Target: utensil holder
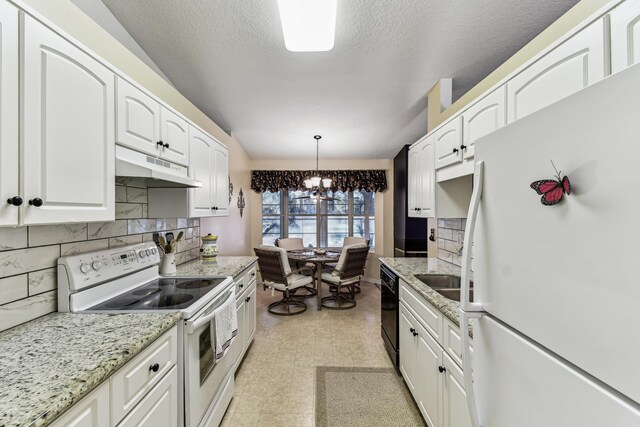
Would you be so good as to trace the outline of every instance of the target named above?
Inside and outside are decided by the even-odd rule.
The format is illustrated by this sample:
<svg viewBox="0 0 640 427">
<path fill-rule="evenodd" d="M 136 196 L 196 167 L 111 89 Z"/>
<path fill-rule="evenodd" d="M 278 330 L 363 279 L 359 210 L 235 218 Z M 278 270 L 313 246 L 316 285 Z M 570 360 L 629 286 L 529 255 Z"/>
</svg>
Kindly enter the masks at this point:
<svg viewBox="0 0 640 427">
<path fill-rule="evenodd" d="M 160 274 L 172 274 L 176 273 L 175 253 L 165 253 L 162 259 L 160 266 Z"/>
</svg>

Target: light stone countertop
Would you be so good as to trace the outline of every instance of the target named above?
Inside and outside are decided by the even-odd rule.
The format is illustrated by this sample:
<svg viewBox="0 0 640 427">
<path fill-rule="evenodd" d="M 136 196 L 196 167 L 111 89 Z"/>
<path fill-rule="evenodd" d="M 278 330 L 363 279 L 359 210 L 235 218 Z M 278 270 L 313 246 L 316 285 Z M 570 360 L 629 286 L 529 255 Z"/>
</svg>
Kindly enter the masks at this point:
<svg viewBox="0 0 640 427">
<path fill-rule="evenodd" d="M 444 297 L 413 276 L 419 274 L 430 274 L 437 275 L 441 274 L 461 276 L 461 268 L 451 263 L 433 258 L 403 258 L 383 257 L 379 260 L 396 273 L 430 303 L 442 312 L 446 317 L 459 326 L 459 303 Z"/>
<path fill-rule="evenodd" d="M 104 381 L 179 321 L 181 313 L 91 314 L 53 313 L 0 333 L 0 426 L 46 426 Z"/>
<path fill-rule="evenodd" d="M 177 266 L 176 273 L 166 276 L 236 276 L 258 259 L 256 256 L 219 256 L 212 260 L 197 260 L 188 262 Z"/>
</svg>

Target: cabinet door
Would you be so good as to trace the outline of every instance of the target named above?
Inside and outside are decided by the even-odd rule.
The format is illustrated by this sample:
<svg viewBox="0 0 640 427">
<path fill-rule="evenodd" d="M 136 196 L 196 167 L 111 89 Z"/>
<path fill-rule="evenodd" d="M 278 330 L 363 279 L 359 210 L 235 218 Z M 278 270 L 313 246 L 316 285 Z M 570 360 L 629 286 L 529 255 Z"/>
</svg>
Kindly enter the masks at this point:
<svg viewBox="0 0 640 427">
<path fill-rule="evenodd" d="M 239 366 L 242 356 L 244 352 L 244 341 L 242 337 L 245 332 L 246 310 L 246 304 L 245 300 L 247 293 L 243 294 L 245 295 L 240 295 L 236 302 L 236 311 L 238 326 L 237 339 L 234 340 L 231 346 L 232 352 L 230 355 L 234 361 L 234 371 Z"/>
<path fill-rule="evenodd" d="M 636 63 L 640 60 L 640 2 L 631 0 L 627 0 L 611 11 L 610 16 L 611 40 L 611 50 L 612 72 L 617 72 L 627 67 Z"/>
<path fill-rule="evenodd" d="M 158 143 L 160 140 L 160 104 L 141 90 L 121 78 L 117 78 L 117 141 L 121 144 L 142 152 L 155 156 L 161 154 Z"/>
<path fill-rule="evenodd" d="M 256 328 L 256 286 L 254 282 L 245 300 L 245 320 L 243 338 L 244 336 L 244 349 L 248 348 L 255 334 Z"/>
<path fill-rule="evenodd" d="M 460 115 L 439 129 L 434 133 L 435 145 L 435 169 L 439 169 L 443 167 L 458 163 L 462 160 L 460 148 L 463 142 L 462 135 L 463 126 L 462 125 L 462 116 Z"/>
<path fill-rule="evenodd" d="M 213 192 L 213 205 L 216 209 L 214 211 L 214 216 L 227 216 L 229 212 L 229 182 L 228 149 L 224 146 L 216 142 L 213 149 L 214 155 Z"/>
<path fill-rule="evenodd" d="M 161 107 L 160 120 L 161 126 L 160 137 L 164 144 L 160 151 L 160 156 L 165 159 L 185 166 L 189 166 L 189 125 L 187 121 L 175 113 L 165 107 Z"/>
<path fill-rule="evenodd" d="M 19 207 L 6 203 L 8 199 L 19 196 L 19 163 L 18 114 L 19 101 L 18 82 L 18 10 L 6 1 L 1 1 L 0 6 L 0 226 L 13 225 L 18 225 L 19 217 Z"/>
<path fill-rule="evenodd" d="M 23 122 L 23 155 L 21 173 L 25 200 L 35 200 L 33 207 L 26 203 L 22 207 L 23 224 L 35 224 L 65 222 L 107 221 L 115 219 L 115 169 L 114 74 L 104 66 L 49 29 L 32 18 L 23 14 L 22 36 L 23 40 L 23 90 L 22 94 Z"/>
<path fill-rule="evenodd" d="M 415 377 L 416 365 L 416 345 L 412 330 L 415 330 L 416 323 L 415 319 L 404 306 L 400 303 L 399 320 L 399 342 L 400 364 L 400 371 L 409 389 L 415 397 L 416 389 Z"/>
<path fill-rule="evenodd" d="M 178 379 L 177 368 L 173 367 L 172 369 L 149 393 L 123 420 L 118 426 L 121 427 L 154 427 L 158 426 L 169 427 L 178 427 Z"/>
<path fill-rule="evenodd" d="M 568 96 L 602 79 L 605 75 L 606 68 L 605 55 L 605 46 L 606 40 L 603 20 L 600 19 L 578 33 L 541 58 L 510 80 L 507 85 L 508 124 Z"/>
<path fill-rule="evenodd" d="M 108 383 L 104 383 L 90 393 L 64 413 L 52 423 L 52 427 L 109 427 L 109 387 Z"/>
<path fill-rule="evenodd" d="M 194 127 L 189 127 L 190 141 L 190 177 L 198 181 L 202 182 L 202 187 L 198 188 L 189 189 L 190 217 L 201 217 L 212 216 L 212 209 L 213 205 L 212 196 L 213 153 L 213 147 L 215 142 L 205 134 Z"/>
<path fill-rule="evenodd" d="M 419 163 L 420 169 L 420 197 L 419 195 L 420 204 L 418 213 L 420 217 L 428 218 L 429 217 L 435 217 L 435 186 L 436 180 L 434 164 L 434 154 L 435 150 L 434 143 L 434 138 L 429 136 L 420 147 L 420 159 Z"/>
<path fill-rule="evenodd" d="M 447 370 L 444 372 L 443 391 L 443 425 L 446 427 L 472 427 L 464 385 L 463 371 L 457 366 L 447 354 L 443 355 L 442 366 Z"/>
<path fill-rule="evenodd" d="M 464 144 L 463 155 L 465 159 L 473 158 L 474 154 L 475 144 L 476 140 L 504 126 L 506 122 L 506 87 L 502 86 L 476 103 L 463 113 L 463 138 Z"/>
<path fill-rule="evenodd" d="M 409 149 L 408 168 L 408 217 L 419 217 L 420 198 L 421 176 L 420 160 L 421 154 L 420 150 L 421 146 L 418 144 Z"/>
<path fill-rule="evenodd" d="M 416 324 L 416 330 L 418 334 L 416 337 L 417 345 L 416 370 L 415 368 L 416 388 L 415 399 L 427 423 L 431 427 L 441 427 L 442 387 L 443 376 L 439 369 L 442 365 L 442 349 L 434 338 L 420 324 Z"/>
</svg>

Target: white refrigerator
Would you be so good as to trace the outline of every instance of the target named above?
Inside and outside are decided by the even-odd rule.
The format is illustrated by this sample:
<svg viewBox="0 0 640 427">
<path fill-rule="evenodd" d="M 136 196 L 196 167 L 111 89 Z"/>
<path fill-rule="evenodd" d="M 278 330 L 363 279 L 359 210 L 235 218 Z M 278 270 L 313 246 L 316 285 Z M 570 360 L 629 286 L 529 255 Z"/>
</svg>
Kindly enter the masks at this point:
<svg viewBox="0 0 640 427">
<path fill-rule="evenodd" d="M 466 229 L 467 240 L 463 254 L 463 296 L 473 266 L 474 302 L 461 301 L 462 335 L 470 318 L 473 329 L 473 356 L 463 347 L 464 370 L 468 402 L 474 427 L 640 427 L 640 65 L 633 66 L 479 140 L 476 146 L 474 188 Z M 550 161 L 569 178 L 572 192 L 556 205 L 546 207 L 530 184 L 539 179 L 554 179 L 555 172 Z"/>
</svg>

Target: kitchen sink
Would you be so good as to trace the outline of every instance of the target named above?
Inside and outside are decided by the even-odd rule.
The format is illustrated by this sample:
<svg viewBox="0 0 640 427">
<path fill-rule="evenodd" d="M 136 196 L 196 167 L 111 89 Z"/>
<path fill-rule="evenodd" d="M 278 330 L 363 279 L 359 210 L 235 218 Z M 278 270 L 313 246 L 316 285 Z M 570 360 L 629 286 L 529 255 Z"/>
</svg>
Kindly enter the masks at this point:
<svg viewBox="0 0 640 427">
<path fill-rule="evenodd" d="M 461 288 L 460 277 L 449 275 L 415 275 L 415 277 L 440 294 L 449 299 L 456 301 L 460 301 Z M 473 285 L 471 282 L 470 291 L 470 301 L 473 301 Z"/>
<path fill-rule="evenodd" d="M 461 289 L 433 289 L 437 292 L 442 295 L 446 298 L 456 301 L 460 302 Z M 471 289 L 470 292 L 470 301 L 473 302 L 473 289 Z"/>
<path fill-rule="evenodd" d="M 424 283 L 433 289 L 460 289 L 460 277 L 451 275 L 415 275 L 416 278 Z"/>
</svg>

